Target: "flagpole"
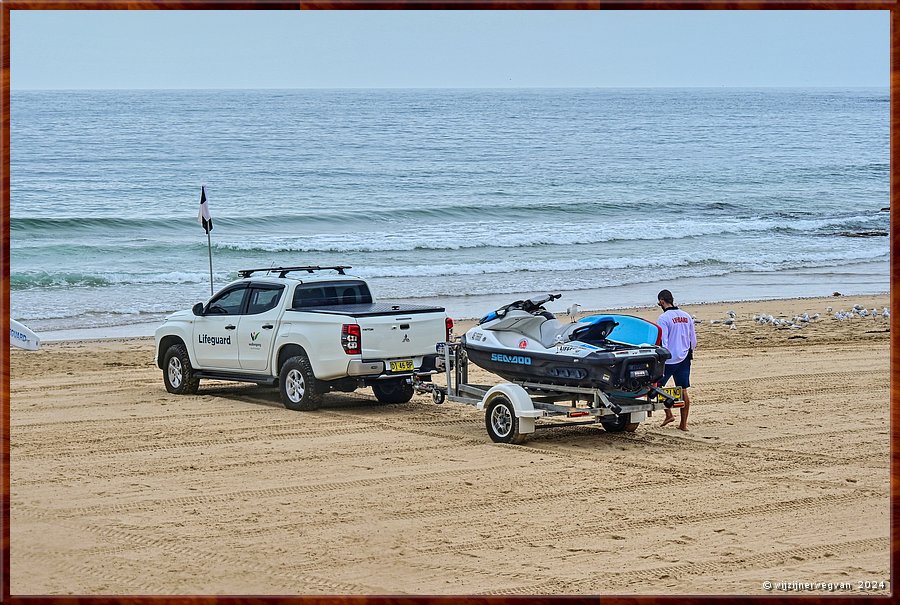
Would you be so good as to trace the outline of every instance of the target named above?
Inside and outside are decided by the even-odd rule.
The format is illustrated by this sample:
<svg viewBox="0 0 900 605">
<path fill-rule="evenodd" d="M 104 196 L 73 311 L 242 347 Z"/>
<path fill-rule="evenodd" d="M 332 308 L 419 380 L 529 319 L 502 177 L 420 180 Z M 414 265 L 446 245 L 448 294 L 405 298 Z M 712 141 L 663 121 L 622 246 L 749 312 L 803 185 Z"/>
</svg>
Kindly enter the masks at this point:
<svg viewBox="0 0 900 605">
<path fill-rule="evenodd" d="M 211 240 L 210 233 L 211 232 L 207 231 L 208 244 L 209 264 L 210 281 L 210 285 L 211 297 L 213 294 L 213 278 L 212 265 L 211 244 Z"/>
<path fill-rule="evenodd" d="M 198 216 L 198 220 L 203 227 L 207 234 L 209 262 L 210 285 L 211 297 L 214 293 L 211 245 L 211 237 L 210 233 L 213 228 L 213 224 L 211 216 L 209 212 L 207 200 L 205 192 L 205 185 L 201 185 L 200 210 Z"/>
</svg>

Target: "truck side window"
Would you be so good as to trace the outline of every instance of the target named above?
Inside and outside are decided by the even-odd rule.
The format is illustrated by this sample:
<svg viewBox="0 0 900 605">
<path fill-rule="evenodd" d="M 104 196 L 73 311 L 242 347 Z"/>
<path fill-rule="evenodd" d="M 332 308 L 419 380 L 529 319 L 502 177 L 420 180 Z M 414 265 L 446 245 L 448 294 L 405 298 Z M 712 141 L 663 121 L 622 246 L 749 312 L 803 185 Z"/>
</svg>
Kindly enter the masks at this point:
<svg viewBox="0 0 900 605">
<path fill-rule="evenodd" d="M 308 308 L 320 306 L 327 306 L 351 304 L 372 304 L 372 296 L 366 283 L 361 281 L 336 282 L 309 284 L 302 284 L 297 286 L 294 293 L 292 308 Z"/>
<path fill-rule="evenodd" d="M 213 315 L 238 315 L 240 314 L 247 291 L 247 287 L 240 287 L 221 294 L 210 302 L 206 310 L 206 314 Z"/>
<path fill-rule="evenodd" d="M 252 287 L 250 291 L 250 299 L 248 305 L 247 314 L 251 315 L 263 313 L 276 307 L 280 299 L 284 287 L 270 288 L 266 288 Z"/>
</svg>

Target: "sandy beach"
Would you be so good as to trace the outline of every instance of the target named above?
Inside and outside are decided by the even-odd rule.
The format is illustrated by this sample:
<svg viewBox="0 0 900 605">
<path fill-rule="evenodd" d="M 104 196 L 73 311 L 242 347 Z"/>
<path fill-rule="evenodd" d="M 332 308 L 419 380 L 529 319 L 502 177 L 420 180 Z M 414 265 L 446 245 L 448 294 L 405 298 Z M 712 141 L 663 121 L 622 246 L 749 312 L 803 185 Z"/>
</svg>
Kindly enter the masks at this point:
<svg viewBox="0 0 900 605">
<path fill-rule="evenodd" d="M 698 320 L 699 347 L 694 361 L 690 432 L 662 426 L 659 412 L 632 433 L 612 434 L 595 425 L 545 429 L 518 446 L 492 444 L 485 431 L 483 416 L 473 407 L 452 403 L 436 406 L 423 394 L 403 405 L 377 406 L 370 390 L 330 395 L 320 411 L 301 413 L 284 410 L 274 389 L 208 380 L 194 397 L 169 395 L 153 362 L 153 338 L 50 343 L 37 352 L 11 350 L 11 594 L 737 594 L 890 594 L 889 321 L 879 317 L 838 321 L 826 316 L 825 308 L 886 307 L 887 294 L 685 306 Z M 790 317 L 806 312 L 823 316 L 803 329 L 777 329 L 752 322 L 754 313 Z M 730 308 L 737 312 L 737 330 L 716 323 Z M 790 593 L 781 583 L 825 583 Z M 654 320 L 659 311 L 645 307 L 632 313 Z M 497 380 L 472 367 L 472 381 Z"/>
</svg>

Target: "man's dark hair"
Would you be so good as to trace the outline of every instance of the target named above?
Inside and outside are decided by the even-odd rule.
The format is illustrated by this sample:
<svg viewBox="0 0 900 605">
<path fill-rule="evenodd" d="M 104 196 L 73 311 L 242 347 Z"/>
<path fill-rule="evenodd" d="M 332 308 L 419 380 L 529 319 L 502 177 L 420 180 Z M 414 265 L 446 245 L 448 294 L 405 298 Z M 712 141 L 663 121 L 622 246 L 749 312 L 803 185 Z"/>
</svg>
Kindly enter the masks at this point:
<svg viewBox="0 0 900 605">
<path fill-rule="evenodd" d="M 657 299 L 665 302 L 669 304 L 674 304 L 673 294 L 667 289 L 662 289 L 658 294 Z"/>
</svg>

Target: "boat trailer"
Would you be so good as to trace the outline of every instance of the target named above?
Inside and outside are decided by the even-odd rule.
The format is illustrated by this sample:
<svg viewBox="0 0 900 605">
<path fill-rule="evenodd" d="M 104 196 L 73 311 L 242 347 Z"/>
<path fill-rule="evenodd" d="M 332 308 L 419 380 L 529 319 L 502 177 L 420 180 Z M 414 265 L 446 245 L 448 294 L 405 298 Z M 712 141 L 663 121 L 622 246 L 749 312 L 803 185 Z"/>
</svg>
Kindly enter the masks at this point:
<svg viewBox="0 0 900 605">
<path fill-rule="evenodd" d="M 474 406 L 485 413 L 485 428 L 493 442 L 519 444 L 538 429 L 600 423 L 607 432 L 634 432 L 653 410 L 683 407 L 681 387 L 662 388 L 653 386 L 647 394 L 639 397 L 626 397 L 608 394 L 598 388 L 556 385 L 548 383 L 521 381 L 504 382 L 494 385 L 471 384 L 468 380 L 468 356 L 462 344 L 458 341 L 437 343 L 437 353 L 443 353 L 443 363 L 447 386 L 437 385 L 430 381 L 430 375 L 424 381 L 416 375 L 413 380 L 414 389 L 421 393 L 430 393 L 434 404 L 442 404 L 447 400 Z M 562 419 L 562 422 L 545 422 L 552 418 Z"/>
</svg>

